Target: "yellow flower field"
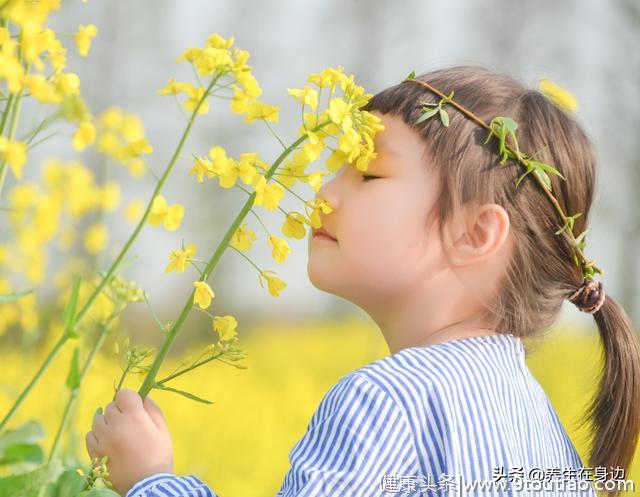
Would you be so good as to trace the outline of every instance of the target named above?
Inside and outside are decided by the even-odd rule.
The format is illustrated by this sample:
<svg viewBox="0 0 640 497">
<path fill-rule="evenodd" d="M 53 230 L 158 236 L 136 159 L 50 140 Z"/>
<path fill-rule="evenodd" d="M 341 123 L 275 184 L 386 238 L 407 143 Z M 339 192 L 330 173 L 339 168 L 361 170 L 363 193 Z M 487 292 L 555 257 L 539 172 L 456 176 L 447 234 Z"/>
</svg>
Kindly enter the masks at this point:
<svg viewBox="0 0 640 497">
<path fill-rule="evenodd" d="M 173 436 L 175 456 L 175 468 L 178 473 L 194 473 L 209 483 L 220 496 L 275 496 L 288 468 L 288 452 L 304 432 L 310 417 L 326 391 L 346 373 L 389 353 L 376 327 L 355 318 L 335 322 L 292 324 L 270 323 L 251 330 L 244 330 L 239 345 L 247 350 L 246 369 L 238 369 L 215 361 L 190 373 L 181 386 L 180 379 L 175 382 L 176 387 L 184 386 L 197 395 L 212 401 L 214 405 L 204 405 L 169 393 L 153 391 L 152 396 L 164 411 Z M 586 460 L 585 432 L 577 430 L 577 422 L 594 388 L 600 351 L 596 335 L 579 335 L 571 330 L 557 329 L 527 359 L 529 367 L 547 392 L 582 459 Z M 86 461 L 84 437 L 96 408 L 109 402 L 120 373 L 112 354 L 106 353 L 97 358 L 86 381 L 89 387 L 82 389 L 69 436 L 64 442 L 64 449 Z M 15 425 L 32 417 L 42 420 L 47 433 L 45 445 L 50 446 L 67 398 L 65 383 L 72 347 L 66 347 L 14 420 Z M 45 348 L 37 352 L 5 351 L 0 396 L 0 409 L 6 411 L 42 359 Z M 636 481 L 640 475 L 639 460 L 637 456 L 627 477 Z M 137 389 L 139 382 L 133 377 L 126 386 Z M 171 358 L 166 367 L 167 373 L 178 364 Z"/>
</svg>

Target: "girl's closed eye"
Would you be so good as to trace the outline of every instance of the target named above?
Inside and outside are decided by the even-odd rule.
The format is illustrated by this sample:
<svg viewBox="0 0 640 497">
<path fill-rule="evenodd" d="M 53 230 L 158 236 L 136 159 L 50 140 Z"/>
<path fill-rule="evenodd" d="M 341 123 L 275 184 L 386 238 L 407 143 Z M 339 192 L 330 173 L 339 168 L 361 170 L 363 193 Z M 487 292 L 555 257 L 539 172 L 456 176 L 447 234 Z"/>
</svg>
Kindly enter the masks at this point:
<svg viewBox="0 0 640 497">
<path fill-rule="evenodd" d="M 377 179 L 381 178 L 381 177 L 373 175 L 368 175 L 364 174 L 362 175 L 363 181 L 367 181 L 371 179 Z"/>
</svg>

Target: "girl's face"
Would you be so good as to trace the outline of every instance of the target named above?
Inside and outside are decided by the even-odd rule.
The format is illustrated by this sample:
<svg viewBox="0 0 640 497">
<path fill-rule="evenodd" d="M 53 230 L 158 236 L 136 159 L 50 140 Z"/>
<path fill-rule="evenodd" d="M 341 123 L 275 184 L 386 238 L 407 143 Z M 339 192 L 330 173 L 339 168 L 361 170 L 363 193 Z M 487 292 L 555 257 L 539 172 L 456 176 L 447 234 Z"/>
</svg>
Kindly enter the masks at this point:
<svg viewBox="0 0 640 497">
<path fill-rule="evenodd" d="M 375 149 L 378 155 L 370 164 L 367 171 L 361 172 L 355 166 L 347 164 L 337 171 L 333 179 L 322 186 L 316 195 L 328 202 L 335 209 L 329 214 L 321 215 L 322 227 L 337 240 L 314 236 L 310 229 L 308 243 L 309 258 L 307 270 L 311 282 L 318 288 L 342 297 L 367 310 L 402 298 L 426 282 L 437 269 L 440 258 L 439 240 L 435 224 L 430 214 L 437 198 L 437 180 L 424 162 L 425 147 L 420 136 L 409 128 L 399 117 L 373 112 L 380 117 L 385 129 L 375 135 Z"/>
</svg>

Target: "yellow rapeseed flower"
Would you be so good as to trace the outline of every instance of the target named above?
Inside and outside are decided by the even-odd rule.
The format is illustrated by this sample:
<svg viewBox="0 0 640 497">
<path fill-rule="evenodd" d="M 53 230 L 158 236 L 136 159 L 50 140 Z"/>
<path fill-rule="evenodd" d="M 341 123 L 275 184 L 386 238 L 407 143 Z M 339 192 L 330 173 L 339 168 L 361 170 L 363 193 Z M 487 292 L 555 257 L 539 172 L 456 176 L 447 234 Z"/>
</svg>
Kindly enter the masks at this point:
<svg viewBox="0 0 640 497">
<path fill-rule="evenodd" d="M 267 171 L 268 166 L 265 162 L 258 159 L 258 154 L 254 152 L 249 153 L 240 153 L 239 160 L 237 163 L 238 175 L 245 184 L 250 185 L 258 171 L 257 172 L 256 165 Z"/>
<path fill-rule="evenodd" d="M 171 252 L 170 257 L 170 262 L 164 271 L 166 272 L 174 271 L 179 272 L 184 272 L 186 265 L 196 253 L 196 245 L 192 243 L 187 246 L 185 250 L 178 249 Z"/>
<path fill-rule="evenodd" d="M 147 166 L 145 162 L 142 158 L 138 157 L 133 157 L 125 161 L 125 166 L 128 170 L 131 176 L 135 178 L 139 178 L 145 174 L 147 170 Z"/>
<path fill-rule="evenodd" d="M 240 68 L 234 72 L 237 81 L 243 88 L 244 93 L 252 100 L 254 100 L 262 94 L 262 90 L 260 86 L 258 81 L 252 73 L 247 70 Z"/>
<path fill-rule="evenodd" d="M 309 105 L 311 109 L 315 111 L 317 107 L 318 103 L 318 93 L 316 89 L 306 86 L 302 89 L 293 89 L 287 88 L 288 93 L 292 96 L 299 102 L 304 105 Z"/>
<path fill-rule="evenodd" d="M 333 123 L 341 127 L 342 131 L 347 131 L 351 129 L 353 125 L 353 122 L 351 117 L 352 105 L 341 98 L 332 98 L 329 104 L 328 111 L 328 117 Z"/>
<path fill-rule="evenodd" d="M 229 69 L 233 66 L 233 62 L 231 55 L 227 49 L 210 46 L 195 52 L 193 58 L 193 64 L 200 75 L 207 76 L 219 71 L 224 71 Z"/>
<path fill-rule="evenodd" d="M 96 223 L 87 229 L 84 236 L 84 246 L 88 253 L 95 254 L 101 251 L 106 247 L 108 240 L 108 232 L 104 223 Z"/>
<path fill-rule="evenodd" d="M 55 86 L 50 82 L 41 74 L 31 74 L 33 75 L 26 76 L 23 82 L 24 86 L 27 90 L 38 102 L 45 103 L 56 103 L 61 101 L 62 97 L 56 90 Z"/>
<path fill-rule="evenodd" d="M 238 114 L 244 114 L 248 111 L 248 106 L 253 100 L 245 91 L 236 85 L 231 86 L 234 92 L 231 102 L 230 107 L 232 112 Z"/>
<path fill-rule="evenodd" d="M 214 176 L 213 164 L 208 158 L 204 157 L 198 157 L 195 161 L 193 166 L 188 175 L 190 175 L 195 173 L 197 178 L 198 183 L 203 183 L 205 173 L 209 178 Z"/>
<path fill-rule="evenodd" d="M 253 184 L 254 188 L 257 193 L 254 201 L 254 205 L 261 205 L 267 210 L 272 211 L 278 208 L 279 202 L 284 195 L 284 189 L 279 183 L 271 183 L 267 184 L 264 175 L 257 175 L 257 179 Z"/>
<path fill-rule="evenodd" d="M 230 49 L 236 39 L 232 36 L 227 39 L 221 36 L 217 33 L 212 33 L 207 39 L 207 45 L 215 48 Z"/>
<path fill-rule="evenodd" d="M 152 226 L 158 226 L 162 223 L 168 231 L 175 231 L 179 226 L 184 215 L 185 209 L 181 204 L 173 204 L 169 206 L 166 200 L 162 195 L 158 195 L 153 199 L 151 210 L 147 220 Z"/>
<path fill-rule="evenodd" d="M 4 136 L 0 136 L 0 159 L 4 162 L 8 163 L 16 179 L 21 179 L 23 174 L 23 168 L 27 158 L 27 147 L 25 143 L 8 139 Z"/>
<path fill-rule="evenodd" d="M 323 177 L 329 173 L 325 171 L 319 170 L 308 175 L 305 181 L 309 183 L 312 188 L 317 193 L 321 187 L 323 183 Z"/>
<path fill-rule="evenodd" d="M 282 280 L 277 277 L 268 273 L 272 273 L 275 271 L 268 270 L 264 270 L 260 272 L 259 278 L 259 282 L 262 288 L 264 288 L 263 282 L 263 278 L 267 280 L 267 284 L 269 293 L 274 297 L 279 297 L 279 292 L 286 287 L 286 283 Z"/>
<path fill-rule="evenodd" d="M 285 220 L 281 228 L 282 233 L 286 236 L 292 238 L 301 239 L 305 237 L 306 233 L 305 224 L 310 224 L 308 219 L 302 214 L 295 211 L 287 212 Z"/>
<path fill-rule="evenodd" d="M 239 250 L 250 250 L 253 243 L 256 239 L 256 235 L 254 231 L 247 227 L 246 223 L 242 223 L 234 233 L 231 238 L 230 243 L 231 246 Z"/>
<path fill-rule="evenodd" d="M 136 115 L 132 113 L 128 113 L 123 116 L 122 122 L 119 127 L 123 137 L 126 141 L 131 142 L 144 141 L 144 128 L 141 119 Z M 151 152 L 149 151 L 145 153 Z"/>
<path fill-rule="evenodd" d="M 98 190 L 99 202 L 101 206 L 106 212 L 110 212 L 114 210 L 119 206 L 121 197 L 121 192 L 120 187 L 118 183 L 114 181 L 110 181 L 104 185 L 104 187 Z"/>
<path fill-rule="evenodd" d="M 543 78 L 539 78 L 539 90 L 548 97 L 551 101 L 564 110 L 573 111 L 577 110 L 578 106 L 578 101 L 569 91 L 549 79 Z"/>
<path fill-rule="evenodd" d="M 79 95 L 80 91 L 80 79 L 76 73 L 59 73 L 54 75 L 50 80 L 61 98 L 67 95 Z"/>
<path fill-rule="evenodd" d="M 312 227 L 316 229 L 321 227 L 321 219 L 320 212 L 327 214 L 333 211 L 333 209 L 328 202 L 322 199 L 316 197 L 313 200 L 305 202 L 305 210 L 307 213 Z M 311 213 L 309 213 L 309 209 L 311 209 Z"/>
<path fill-rule="evenodd" d="M 224 316 L 215 316 L 212 322 L 213 328 L 218 334 L 220 341 L 228 341 L 232 339 L 237 336 L 236 328 L 238 323 L 235 317 L 231 315 L 226 315 Z"/>
<path fill-rule="evenodd" d="M 193 112 L 200 101 L 204 97 L 205 89 L 201 87 L 196 87 L 188 83 L 184 83 L 184 90 L 188 97 L 184 104 L 184 105 L 188 112 Z M 208 112 L 210 105 L 209 100 L 205 99 L 200 106 L 198 110 L 198 114 L 204 114 Z"/>
<path fill-rule="evenodd" d="M 262 103 L 257 101 L 247 104 L 247 113 L 244 122 L 250 123 L 258 119 L 262 119 L 266 121 L 279 122 L 279 107 Z"/>
<path fill-rule="evenodd" d="M 215 296 L 213 291 L 205 281 L 197 281 L 193 283 L 196 289 L 194 295 L 194 304 L 198 305 L 203 309 L 207 309 L 210 305 L 212 300 Z"/>
<path fill-rule="evenodd" d="M 163 226 L 169 231 L 174 231 L 178 229 L 184 216 L 185 210 L 184 206 L 180 204 L 172 204 L 168 209 L 168 211 L 164 219 Z"/>
<path fill-rule="evenodd" d="M 315 84 L 321 88 L 329 87 L 333 90 L 338 82 L 345 77 L 346 77 L 343 73 L 343 68 L 341 65 L 336 68 L 328 68 L 324 69 L 321 73 L 317 74 L 312 74 L 308 77 L 307 81 L 313 84 Z"/>
<path fill-rule="evenodd" d="M 164 88 L 156 90 L 157 93 L 165 95 L 176 95 L 180 92 L 184 92 L 186 87 L 186 83 L 176 81 L 175 78 L 171 77 L 168 84 Z"/>
<path fill-rule="evenodd" d="M 72 139 L 72 144 L 74 149 L 79 151 L 82 150 L 94 142 L 96 135 L 96 131 L 95 127 L 92 122 L 85 120 L 81 122 Z"/>
<path fill-rule="evenodd" d="M 285 261 L 291 251 L 289 246 L 286 240 L 281 239 L 276 236 L 271 234 L 268 238 L 268 243 L 272 249 L 272 256 L 276 262 L 281 263 Z"/>
<path fill-rule="evenodd" d="M 93 24 L 85 25 L 80 25 L 77 33 L 73 35 L 75 40 L 78 51 L 81 56 L 86 57 L 90 49 L 92 37 L 93 38 L 96 36 L 98 31 L 97 27 Z"/>
<path fill-rule="evenodd" d="M 227 158 L 221 151 L 218 160 L 215 160 L 215 165 L 218 169 L 219 181 L 220 186 L 226 188 L 230 188 L 234 186 L 239 178 L 247 185 L 251 185 L 257 173 L 257 171 L 254 165 L 257 161 L 257 153 L 244 153 L 240 155 L 240 161 L 237 162 L 231 158 Z"/>
<path fill-rule="evenodd" d="M 127 206 L 123 214 L 126 220 L 130 222 L 135 222 L 139 220 L 143 213 L 144 207 L 144 202 L 141 200 L 132 200 Z"/>
</svg>

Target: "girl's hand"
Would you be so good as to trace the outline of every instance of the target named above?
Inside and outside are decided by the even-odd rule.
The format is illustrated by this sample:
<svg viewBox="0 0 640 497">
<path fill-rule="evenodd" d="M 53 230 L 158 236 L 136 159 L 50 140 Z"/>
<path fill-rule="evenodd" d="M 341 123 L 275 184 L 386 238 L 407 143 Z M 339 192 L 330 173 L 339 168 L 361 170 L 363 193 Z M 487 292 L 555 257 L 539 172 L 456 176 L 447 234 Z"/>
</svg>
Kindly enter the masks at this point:
<svg viewBox="0 0 640 497">
<path fill-rule="evenodd" d="M 124 496 L 133 485 L 144 478 L 160 472 L 167 473 L 173 472 L 173 453 L 171 439 L 162 412 L 155 402 L 148 396 L 143 400 L 137 392 L 127 389 L 121 389 L 117 393 L 114 401 L 107 405 L 103 415 L 95 414 L 93 421 L 92 430 L 86 434 L 85 441 L 90 458 L 108 456 L 107 465 L 110 480 L 115 491 Z"/>
</svg>

